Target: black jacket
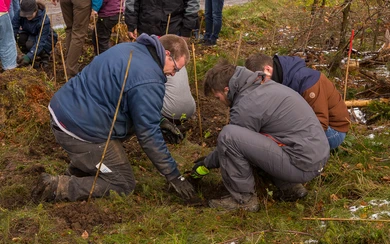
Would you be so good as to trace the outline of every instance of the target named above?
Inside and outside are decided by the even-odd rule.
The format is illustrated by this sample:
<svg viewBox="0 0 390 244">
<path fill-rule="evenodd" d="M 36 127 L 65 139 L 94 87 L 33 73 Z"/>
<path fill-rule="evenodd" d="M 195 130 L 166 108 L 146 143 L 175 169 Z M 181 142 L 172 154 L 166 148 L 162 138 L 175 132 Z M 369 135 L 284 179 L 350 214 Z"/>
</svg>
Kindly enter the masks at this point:
<svg viewBox="0 0 390 244">
<path fill-rule="evenodd" d="M 166 29 L 170 13 L 169 28 L 168 34 L 176 34 L 185 37 L 190 37 L 191 33 L 191 30 L 198 28 L 198 13 L 200 5 L 200 0 L 126 0 L 125 13 L 125 22 L 129 31 L 133 32 L 136 28 L 139 35 L 143 33 L 152 34 L 159 36 L 166 34 Z"/>
</svg>

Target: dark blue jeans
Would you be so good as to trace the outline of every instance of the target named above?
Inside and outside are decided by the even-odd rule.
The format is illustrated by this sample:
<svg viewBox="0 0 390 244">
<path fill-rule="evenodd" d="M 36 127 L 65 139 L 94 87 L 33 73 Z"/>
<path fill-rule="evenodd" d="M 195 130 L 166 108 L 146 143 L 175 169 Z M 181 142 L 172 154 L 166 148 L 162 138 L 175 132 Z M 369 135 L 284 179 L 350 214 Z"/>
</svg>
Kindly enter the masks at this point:
<svg viewBox="0 0 390 244">
<path fill-rule="evenodd" d="M 210 40 L 214 41 L 219 38 L 218 37 L 222 27 L 222 11 L 224 3 L 224 0 L 205 0 L 205 20 L 206 28 L 204 38 L 204 40 Z"/>
<path fill-rule="evenodd" d="M 68 176 L 60 176 L 56 196 L 56 201 L 65 200 L 74 201 L 87 199 L 93 183 L 97 170 L 97 165 L 100 161 L 106 143 L 91 143 L 78 140 L 58 129 L 52 122 L 52 129 L 57 142 L 68 154 L 70 161 L 67 172 Z M 101 169 L 92 196 L 97 197 L 108 195 L 110 190 L 120 193 L 129 194 L 135 189 L 135 181 L 132 168 L 123 147 L 122 143 L 118 140 L 110 140 L 103 162 L 104 165 Z"/>
<path fill-rule="evenodd" d="M 325 132 L 326 135 L 330 146 L 330 149 L 334 149 L 338 147 L 344 140 L 346 136 L 346 133 L 340 132 L 335 130 L 329 126 L 328 125 L 328 129 Z"/>
</svg>

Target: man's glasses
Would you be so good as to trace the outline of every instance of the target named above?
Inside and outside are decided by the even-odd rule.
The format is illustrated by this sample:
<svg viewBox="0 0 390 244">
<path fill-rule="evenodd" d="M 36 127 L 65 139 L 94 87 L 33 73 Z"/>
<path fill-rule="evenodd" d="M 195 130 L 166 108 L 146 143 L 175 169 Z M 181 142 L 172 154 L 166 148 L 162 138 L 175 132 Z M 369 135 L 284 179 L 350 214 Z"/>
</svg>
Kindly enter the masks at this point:
<svg viewBox="0 0 390 244">
<path fill-rule="evenodd" d="M 171 54 L 170 55 L 170 56 L 174 64 L 174 70 L 176 73 L 180 71 L 180 69 L 178 68 L 176 63 L 175 60 Z"/>
</svg>

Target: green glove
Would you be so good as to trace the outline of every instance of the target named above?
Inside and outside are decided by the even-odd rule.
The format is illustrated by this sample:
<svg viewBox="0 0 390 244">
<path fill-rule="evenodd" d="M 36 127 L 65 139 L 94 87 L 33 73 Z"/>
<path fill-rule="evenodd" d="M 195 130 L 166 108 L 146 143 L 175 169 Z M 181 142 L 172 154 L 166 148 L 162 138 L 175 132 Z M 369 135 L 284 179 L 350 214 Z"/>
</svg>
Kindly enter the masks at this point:
<svg viewBox="0 0 390 244">
<path fill-rule="evenodd" d="M 21 66 L 26 66 L 30 64 L 31 59 L 26 55 L 24 55 L 22 61 L 21 62 Z"/>
<path fill-rule="evenodd" d="M 204 159 L 207 157 L 201 157 L 194 162 L 195 164 L 192 169 L 190 176 L 195 179 L 200 179 L 204 177 L 205 175 L 209 174 L 209 170 L 204 164 Z"/>
</svg>

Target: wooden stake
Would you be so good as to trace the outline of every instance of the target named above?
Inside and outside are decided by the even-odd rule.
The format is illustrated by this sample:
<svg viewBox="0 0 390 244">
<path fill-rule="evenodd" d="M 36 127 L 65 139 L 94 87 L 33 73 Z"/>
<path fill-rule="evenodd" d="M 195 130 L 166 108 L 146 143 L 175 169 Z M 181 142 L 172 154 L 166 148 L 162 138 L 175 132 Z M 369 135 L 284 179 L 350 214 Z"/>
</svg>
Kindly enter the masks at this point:
<svg viewBox="0 0 390 244">
<path fill-rule="evenodd" d="M 45 12 L 44 17 L 42 22 L 41 25 L 40 33 L 39 34 L 38 39 L 35 50 L 33 59 L 31 68 L 35 67 L 34 66 L 35 61 L 37 53 L 38 48 L 39 46 L 41 35 L 43 30 L 44 24 L 46 17 L 47 15 L 45 10 Z"/>
<path fill-rule="evenodd" d="M 68 80 L 66 68 L 66 66 L 63 53 L 62 44 L 60 40 L 59 42 L 61 57 L 63 65 L 64 72 L 65 78 L 65 82 L 69 81 Z"/>
<path fill-rule="evenodd" d="M 94 14 L 93 15 L 93 20 L 95 31 L 96 48 L 97 54 L 98 55 L 100 54 L 99 49 L 99 44 L 97 30 L 97 23 L 96 23 L 97 21 Z"/>
<path fill-rule="evenodd" d="M 349 65 L 350 59 L 352 48 L 352 44 L 354 36 L 354 30 L 352 30 L 352 33 L 350 39 L 350 45 L 348 55 L 347 61 L 346 74 L 345 78 L 344 93 L 344 101 L 346 101 L 347 82 L 348 80 Z"/>
<path fill-rule="evenodd" d="M 128 76 L 129 71 L 133 53 L 133 51 L 131 51 L 129 57 L 124 79 L 120 93 L 119 97 L 112 123 L 109 133 L 101 159 L 95 176 L 94 181 L 91 188 L 87 203 L 89 203 L 92 196 L 92 194 L 95 188 L 96 182 L 98 178 L 105 156 L 112 133 L 115 123 L 119 109 L 121 102 L 126 83 Z"/>
<path fill-rule="evenodd" d="M 50 23 L 51 33 L 52 47 L 52 51 L 53 67 L 54 82 L 54 86 L 56 86 L 56 69 L 55 56 L 55 52 L 54 35 L 54 29 L 52 27 L 52 22 L 51 20 L 53 19 L 53 15 L 51 15 Z"/>
<path fill-rule="evenodd" d="M 305 217 L 301 219 L 304 220 L 308 220 L 325 221 L 350 221 L 367 222 L 390 222 L 390 220 L 386 220 L 370 219 L 357 219 L 339 218 L 313 218 Z"/>
<path fill-rule="evenodd" d="M 390 101 L 390 99 L 382 98 L 378 99 L 380 100 L 376 99 L 360 100 L 353 100 L 345 101 L 346 106 L 349 107 L 363 107 L 367 106 L 371 103 L 375 101 L 378 101 L 384 103 L 389 103 Z"/>
<path fill-rule="evenodd" d="M 120 5 L 120 10 L 117 26 L 117 32 L 115 44 L 117 44 L 119 39 L 120 23 L 122 11 L 123 4 L 123 0 L 121 0 Z"/>
<path fill-rule="evenodd" d="M 234 64 L 235 65 L 237 65 L 238 60 L 239 56 L 240 50 L 242 39 L 242 35 L 243 33 L 241 29 L 240 33 L 238 46 L 235 59 Z"/>
<path fill-rule="evenodd" d="M 195 48 L 194 43 L 191 43 L 193 56 L 194 70 L 194 77 L 196 89 L 197 106 L 198 114 L 199 125 L 200 135 L 200 139 L 202 145 L 203 143 L 203 138 L 202 123 L 201 116 L 200 103 L 199 96 L 198 85 L 197 76 L 196 65 L 196 61 Z"/>
<path fill-rule="evenodd" d="M 168 18 L 166 30 L 166 34 L 168 34 L 170 21 L 171 17 L 171 12 L 168 16 Z"/>
<path fill-rule="evenodd" d="M 200 39 L 201 31 L 204 17 L 205 16 L 201 16 L 201 19 L 198 32 L 198 41 Z"/>
</svg>

